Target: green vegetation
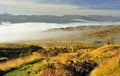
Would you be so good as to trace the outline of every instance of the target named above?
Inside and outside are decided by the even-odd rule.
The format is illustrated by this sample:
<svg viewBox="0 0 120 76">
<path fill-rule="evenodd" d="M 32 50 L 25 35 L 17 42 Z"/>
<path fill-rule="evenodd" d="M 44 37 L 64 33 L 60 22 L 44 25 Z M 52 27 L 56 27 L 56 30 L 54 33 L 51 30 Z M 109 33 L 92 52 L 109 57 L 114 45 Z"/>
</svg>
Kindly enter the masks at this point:
<svg viewBox="0 0 120 76">
<path fill-rule="evenodd" d="M 32 54 L 32 52 L 38 51 L 39 50 L 43 50 L 43 48 L 39 46 L 32 45 L 28 46 L 30 45 L 23 45 L 9 44 L 4 44 L 0 45 L 0 57 L 7 57 L 9 59 L 13 59 L 19 57 L 21 57 Z M 2 60 L 1 59 L 1 61 L 2 61 Z"/>
<path fill-rule="evenodd" d="M 20 51 L 21 53 L 23 53 L 21 49 L 21 51 L 19 49 L 16 50 L 16 48 L 25 49 L 27 48 L 27 49 L 32 52 L 29 54 L 25 53 L 25 54 L 21 56 L 17 56 L 16 58 L 8 58 L 10 59 L 0 63 L 0 72 L 1 76 L 2 76 L 3 73 L 6 76 L 46 76 L 50 75 L 53 76 L 60 76 L 58 75 L 67 76 L 73 76 L 80 75 L 85 76 L 89 74 L 91 71 L 91 76 L 109 76 L 109 73 L 112 73 L 112 74 L 110 76 L 117 76 L 119 73 L 119 68 L 116 61 L 115 60 L 113 65 L 108 63 L 108 66 L 107 63 L 105 68 L 103 64 L 103 63 L 109 61 L 112 57 L 114 61 L 115 59 L 116 60 L 120 51 L 120 45 L 107 45 L 103 46 L 96 43 L 97 45 L 95 46 L 93 42 L 53 42 L 19 42 L 21 43 L 9 44 L 2 44 L 0 45 L 2 49 L 6 49 L 7 48 L 6 52 L 12 49 L 12 51 Z M 108 69 L 109 66 L 113 66 L 114 67 L 112 67 Z M 113 73 L 114 70 L 117 73 Z M 99 66 L 96 68 L 94 67 Z M 84 45 L 81 44 L 85 43 L 84 44 Z M 101 69 L 104 68 L 104 70 Z M 115 57 L 116 59 L 113 58 Z M 105 72 L 106 74 L 104 75 Z M 2 50 L 1 51 L 2 53 Z M 100 71 L 102 72 L 99 72 Z"/>
</svg>

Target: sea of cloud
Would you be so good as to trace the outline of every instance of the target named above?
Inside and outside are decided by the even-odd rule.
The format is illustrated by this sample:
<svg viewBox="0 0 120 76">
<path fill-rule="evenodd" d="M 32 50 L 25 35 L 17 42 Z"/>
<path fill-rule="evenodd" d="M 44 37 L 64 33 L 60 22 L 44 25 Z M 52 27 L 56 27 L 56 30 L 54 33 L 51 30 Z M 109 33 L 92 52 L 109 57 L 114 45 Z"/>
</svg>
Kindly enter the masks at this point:
<svg viewBox="0 0 120 76">
<path fill-rule="evenodd" d="M 44 40 L 55 36 L 56 35 L 62 34 L 67 32 L 42 32 L 49 29 L 58 28 L 73 27 L 84 25 L 103 25 L 116 24 L 120 24 L 120 23 L 108 23 L 110 22 L 106 23 L 96 23 L 98 22 L 94 23 L 96 22 L 92 23 L 93 22 L 89 23 L 69 23 L 65 24 L 49 23 L 34 23 L 30 22 L 26 23 L 11 23 L 7 22 L 7 23 L 2 22 L 0 25 L 0 42 L 7 42 L 22 41 L 37 40 Z"/>
</svg>

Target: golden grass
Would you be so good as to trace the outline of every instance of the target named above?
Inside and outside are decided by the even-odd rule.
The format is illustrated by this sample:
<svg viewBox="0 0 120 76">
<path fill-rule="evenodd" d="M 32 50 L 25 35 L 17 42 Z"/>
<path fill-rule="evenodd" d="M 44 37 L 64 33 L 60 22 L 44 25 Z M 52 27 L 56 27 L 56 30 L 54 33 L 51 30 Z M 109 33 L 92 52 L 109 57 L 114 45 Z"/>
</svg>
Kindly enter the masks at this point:
<svg viewBox="0 0 120 76">
<path fill-rule="evenodd" d="M 77 60 L 77 59 L 76 55 L 79 53 L 64 53 L 62 54 L 58 54 L 60 55 L 50 58 L 53 60 L 58 60 L 63 63 L 64 63 L 68 60 Z"/>
<path fill-rule="evenodd" d="M 120 50 L 120 45 L 106 45 L 104 46 L 99 48 L 89 53 L 92 55 L 99 54 L 100 54 L 104 52 L 106 50 L 107 51 L 118 50 L 118 47 Z"/>
<path fill-rule="evenodd" d="M 23 57 L 12 60 L 5 62 L 6 63 L 1 63 L 0 66 L 0 70 L 6 71 L 7 70 L 12 69 L 10 68 L 15 68 L 27 63 L 31 62 L 37 59 L 40 59 L 41 57 L 42 56 L 38 53 L 35 53 L 35 54 Z"/>
<path fill-rule="evenodd" d="M 100 63 L 109 58 L 111 58 L 119 54 L 120 52 L 120 45 L 106 45 L 104 46 L 92 51 L 89 53 L 92 57 L 91 59 L 95 60 L 96 62 Z"/>
<path fill-rule="evenodd" d="M 90 76 L 119 76 L 120 74 L 120 65 L 117 64 L 117 59 L 118 61 L 119 56 L 118 56 L 111 58 L 105 61 L 92 71 Z"/>
</svg>

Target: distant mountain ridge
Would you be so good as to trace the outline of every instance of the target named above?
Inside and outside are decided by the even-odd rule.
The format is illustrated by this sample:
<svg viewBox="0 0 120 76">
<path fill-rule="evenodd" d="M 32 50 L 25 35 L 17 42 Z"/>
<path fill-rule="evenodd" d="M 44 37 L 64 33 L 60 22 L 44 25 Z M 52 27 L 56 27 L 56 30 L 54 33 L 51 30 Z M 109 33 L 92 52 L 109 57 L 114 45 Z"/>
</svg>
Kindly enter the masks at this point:
<svg viewBox="0 0 120 76">
<path fill-rule="evenodd" d="M 6 13 L 2 14 L 0 14 L 0 22 L 5 22 L 18 23 L 33 22 L 38 22 L 53 23 L 71 23 L 78 22 L 85 23 L 90 21 L 101 22 L 120 22 L 120 16 L 117 17 L 113 16 L 108 16 L 94 15 L 89 15 L 85 16 L 79 15 L 66 15 L 60 16 L 46 15 L 14 15 Z"/>
</svg>

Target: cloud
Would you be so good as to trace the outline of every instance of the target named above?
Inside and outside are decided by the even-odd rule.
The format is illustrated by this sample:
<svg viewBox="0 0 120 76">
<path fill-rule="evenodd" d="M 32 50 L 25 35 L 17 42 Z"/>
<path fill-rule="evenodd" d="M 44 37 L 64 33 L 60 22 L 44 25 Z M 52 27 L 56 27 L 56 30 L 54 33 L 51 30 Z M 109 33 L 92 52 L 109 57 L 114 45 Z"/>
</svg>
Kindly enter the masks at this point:
<svg viewBox="0 0 120 76">
<path fill-rule="evenodd" d="M 44 15 L 116 15 L 116 16 L 120 15 L 120 10 L 108 9 L 110 10 L 102 9 L 93 9 L 93 7 L 91 8 L 90 6 L 88 9 L 87 5 L 86 7 L 81 4 L 82 3 L 85 4 L 87 4 L 89 6 L 87 3 L 82 2 L 83 1 L 83 0 L 77 1 L 79 0 L 65 0 L 67 1 L 59 0 L 43 0 L 45 1 L 41 0 L 2 0 L 0 3 L 0 7 L 1 5 L 0 9 L 1 9 L 0 13 L 4 13 L 5 12 L 15 14 L 25 14 L 29 15 L 33 14 Z M 78 1 L 79 6 L 77 5 L 72 5 L 72 3 L 73 1 L 73 4 L 77 4 Z M 91 0 L 93 1 L 95 0 Z M 81 3 L 80 2 L 81 1 Z"/>
<path fill-rule="evenodd" d="M 49 23 L 15 23 L 17 24 L 4 23 L 0 25 L 0 43 L 3 42 L 7 42 L 22 41 L 37 40 L 46 40 L 44 41 L 48 40 L 55 39 L 56 36 L 58 39 L 63 36 L 66 36 L 67 34 L 69 35 L 73 34 L 74 35 L 75 33 L 79 33 L 78 32 L 77 30 L 71 31 L 64 31 L 60 30 L 56 31 L 47 31 L 45 30 L 56 28 L 61 28 L 70 27 L 74 27 L 84 25 L 100 25 L 98 24 L 103 25 L 109 25 L 114 24 L 112 25 L 119 24 L 120 24 L 118 21 L 118 23 L 114 22 L 116 23 L 111 22 L 110 24 L 110 22 L 106 23 L 92 22 L 94 23 L 75 23 L 65 24 Z M 33 26 L 34 24 L 34 28 Z M 67 40 L 69 40 L 68 38 Z M 80 34 L 80 31 L 79 32 Z"/>
<path fill-rule="evenodd" d="M 78 8 L 77 6 L 74 6 L 62 4 L 59 5 L 55 4 L 50 4 L 38 3 L 28 2 L 24 2 L 20 1 L 19 3 L 19 1 L 15 1 L 11 2 L 11 0 L 7 0 L 8 2 L 7 3 L 5 2 L 0 3 L 1 5 L 0 9 L 1 8 L 4 12 L 4 10 L 9 12 L 14 11 L 12 12 L 24 13 L 33 14 L 31 13 L 35 14 L 33 13 L 39 14 L 37 13 L 41 14 L 45 13 L 43 14 L 58 14 L 56 13 L 61 14 L 62 14 L 66 11 L 67 13 L 68 11 L 71 12 L 71 10 Z M 7 9 L 2 9 L 2 8 L 6 8 Z"/>
<path fill-rule="evenodd" d="M 42 4 L 40 3 L 45 4 L 59 4 L 57 5 L 62 4 L 72 5 L 76 6 L 89 8 L 96 9 L 118 9 L 119 11 L 120 7 L 120 0 L 2 0 L 0 3 L 1 5 L 1 3 L 4 4 L 18 4 L 23 3 L 21 4 L 30 3 L 38 3 Z"/>
<path fill-rule="evenodd" d="M 83 6 L 88 8 L 99 9 L 120 9 L 120 0 L 29 0 L 34 2 L 38 2 L 42 3 L 40 2 L 45 3 L 52 3 L 57 4 L 55 3 L 60 4 L 68 4 L 72 5 Z"/>
<path fill-rule="evenodd" d="M 71 27 L 69 26 L 73 27 L 78 26 L 78 23 L 68 24 L 64 24 L 48 23 L 20 23 L 16 24 L 4 23 L 1 25 L 0 26 L 0 42 L 15 41 L 21 41 L 36 40 L 43 40 L 53 38 L 56 36 L 62 35 L 66 33 L 64 32 L 61 33 L 61 31 L 57 33 L 58 32 L 46 32 L 44 31 L 49 29 L 56 28 L 60 28 Z M 34 27 L 32 26 L 35 25 Z"/>
</svg>

